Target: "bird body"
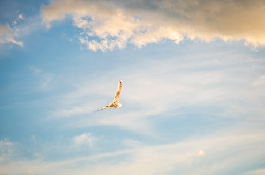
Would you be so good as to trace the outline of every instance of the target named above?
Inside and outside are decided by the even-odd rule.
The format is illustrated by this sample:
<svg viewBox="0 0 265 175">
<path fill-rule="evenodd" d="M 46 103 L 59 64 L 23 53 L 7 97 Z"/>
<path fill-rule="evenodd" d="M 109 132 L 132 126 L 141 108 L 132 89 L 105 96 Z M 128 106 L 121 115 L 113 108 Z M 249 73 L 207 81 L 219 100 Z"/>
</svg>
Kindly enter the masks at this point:
<svg viewBox="0 0 265 175">
<path fill-rule="evenodd" d="M 120 79 L 118 85 L 114 98 L 115 99 L 111 102 L 110 103 L 109 105 L 104 107 L 102 109 L 96 110 L 98 111 L 102 111 L 100 110 L 115 108 L 119 108 L 123 106 L 120 102 L 119 104 L 119 98 L 122 88 L 122 83 Z"/>
</svg>

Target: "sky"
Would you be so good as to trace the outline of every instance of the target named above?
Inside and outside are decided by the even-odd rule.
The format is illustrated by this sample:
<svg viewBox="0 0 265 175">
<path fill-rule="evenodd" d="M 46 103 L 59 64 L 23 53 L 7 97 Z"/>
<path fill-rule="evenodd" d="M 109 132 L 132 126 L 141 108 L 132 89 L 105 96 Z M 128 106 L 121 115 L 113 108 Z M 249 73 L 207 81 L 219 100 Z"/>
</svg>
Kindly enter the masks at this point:
<svg viewBox="0 0 265 175">
<path fill-rule="evenodd" d="M 265 12 L 265 0 L 232 0 L 228 1 L 210 0 L 195 0 L 189 1 L 175 0 L 39 0 L 1 0 L 0 8 L 0 175 L 103 175 L 192 175 L 265 175 Z M 95 111 L 109 104 L 113 99 L 119 80 L 124 84 L 120 97 L 123 108 Z"/>
</svg>

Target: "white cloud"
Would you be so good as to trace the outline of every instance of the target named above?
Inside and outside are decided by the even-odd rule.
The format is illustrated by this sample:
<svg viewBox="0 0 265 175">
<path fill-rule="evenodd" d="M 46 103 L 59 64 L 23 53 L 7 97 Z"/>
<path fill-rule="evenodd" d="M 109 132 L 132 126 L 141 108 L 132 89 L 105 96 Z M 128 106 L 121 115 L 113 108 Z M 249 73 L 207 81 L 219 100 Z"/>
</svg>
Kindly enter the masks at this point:
<svg viewBox="0 0 265 175">
<path fill-rule="evenodd" d="M 0 165 L 6 161 L 8 161 L 13 154 L 14 154 L 15 150 L 14 151 L 15 147 L 15 143 L 11 142 L 7 139 L 1 139 L 0 142 Z"/>
<path fill-rule="evenodd" d="M 13 21 L 12 24 L 13 25 L 15 26 L 15 24 L 16 26 L 19 20 L 23 20 L 23 16 L 24 15 L 20 14 L 19 15 L 17 18 L 17 20 Z"/>
<path fill-rule="evenodd" d="M 135 61 L 135 65 L 126 66 L 120 65 L 102 76 L 99 73 L 96 77 L 87 76 L 79 77 L 81 81 L 71 80 L 74 86 L 71 91 L 64 93 L 58 100 L 56 104 L 56 109 L 50 112 L 57 117 L 75 117 L 65 125 L 73 127 L 110 126 L 116 126 L 123 129 L 135 132 L 142 135 L 155 136 L 157 131 L 153 122 L 158 122 L 152 118 L 160 114 L 166 117 L 182 117 L 186 115 L 185 109 L 190 108 L 207 108 L 208 111 L 202 116 L 202 120 L 206 120 L 213 115 L 218 118 L 231 118 L 235 119 L 240 118 L 240 121 L 251 120 L 260 120 L 264 118 L 265 111 L 262 105 L 265 94 L 263 89 L 251 85 L 259 75 L 263 73 L 265 62 L 261 59 L 257 60 L 247 56 L 241 55 L 237 58 L 233 53 L 227 52 L 223 52 L 202 56 L 196 56 L 192 57 L 180 56 L 177 59 L 173 58 L 154 59 L 146 61 L 140 58 Z M 108 110 L 94 113 L 94 111 L 109 103 L 113 98 L 116 88 L 117 78 L 121 76 L 124 86 L 121 96 L 121 102 L 125 106 L 120 109 Z M 219 112 L 212 111 L 211 108 L 219 109 Z M 255 76 L 249 73 L 255 71 Z M 119 72 L 123 72 L 122 76 Z"/>
<path fill-rule="evenodd" d="M 246 175 L 264 175 L 265 173 L 265 169 L 258 169 L 251 171 L 247 173 L 244 174 Z"/>
<path fill-rule="evenodd" d="M 16 25 L 17 23 L 17 21 L 13 21 L 12 24 L 12 25 Z"/>
<path fill-rule="evenodd" d="M 255 86 L 264 86 L 265 84 L 265 75 L 261 75 L 263 76 L 258 77 L 253 84 Z"/>
<path fill-rule="evenodd" d="M 90 133 L 83 133 L 83 134 L 76 136 L 73 138 L 74 145 L 78 148 L 81 146 L 93 147 L 94 143 L 95 145 L 96 138 Z"/>
<path fill-rule="evenodd" d="M 122 144 L 128 147 L 139 147 L 141 144 L 142 143 L 136 140 L 130 139 L 124 139 L 122 142 Z"/>
<path fill-rule="evenodd" d="M 11 43 L 16 44 L 22 47 L 23 47 L 23 42 L 15 40 L 14 38 L 17 36 L 19 31 L 16 29 L 11 28 L 9 24 L 3 25 L 0 24 L 0 44 Z"/>
<path fill-rule="evenodd" d="M 246 1 L 230 1 L 228 2 L 215 0 L 213 1 L 205 0 L 207 1 L 198 0 L 191 2 L 166 0 L 160 1 L 156 0 L 148 2 L 143 0 L 137 0 L 128 2 L 119 0 L 103 1 L 98 2 L 93 0 L 88 1 L 80 0 L 69 0 L 65 1 L 61 0 L 57 0 L 46 6 L 42 6 L 42 16 L 44 24 L 49 28 L 52 21 L 65 19 L 66 14 L 70 14 L 74 21 L 73 25 L 83 30 L 80 41 L 93 51 L 99 50 L 104 51 L 116 48 L 124 48 L 128 42 L 140 47 L 150 43 L 158 43 L 164 40 L 171 40 L 178 44 L 185 37 L 192 39 L 199 39 L 209 41 L 219 38 L 226 41 L 233 40 L 245 40 L 246 45 L 256 46 L 265 45 L 265 37 L 264 33 L 265 25 L 263 11 L 264 1 L 260 0 L 253 3 Z M 89 38 L 93 36 L 98 37 L 99 41 Z"/>
<path fill-rule="evenodd" d="M 161 174 L 180 174 L 187 175 L 192 174 L 197 175 L 214 174 L 229 174 L 226 172 L 233 172 L 238 169 L 255 167 L 259 161 L 263 159 L 265 154 L 264 149 L 265 142 L 264 137 L 264 128 L 260 131 L 245 125 L 244 127 L 228 128 L 209 134 L 202 136 L 194 136 L 181 141 L 176 141 L 168 144 L 150 145 L 136 145 L 131 149 L 98 154 L 90 156 L 84 156 L 73 158 L 67 160 L 47 161 L 38 159 L 26 160 L 23 161 L 15 157 L 5 164 L 0 164 L 1 172 L 7 174 L 31 173 L 28 171 L 31 170 L 36 174 L 55 174 L 62 175 L 85 174 L 98 175 L 103 174 L 118 175 L 129 174 L 127 175 L 142 174 L 148 175 Z M 91 134 L 86 133 L 76 136 L 73 140 L 79 145 L 89 145 L 91 141 Z M 253 171 L 252 175 L 258 175 L 264 169 Z M 248 130 L 247 134 L 241 131 L 244 130 Z M 207 155 L 202 156 L 203 152 L 207 152 Z M 203 149 L 199 152 L 195 152 L 201 148 Z"/>
<path fill-rule="evenodd" d="M 205 151 L 201 150 L 198 152 L 198 156 L 205 156 Z"/>
<path fill-rule="evenodd" d="M 19 14 L 18 18 L 19 20 L 23 20 L 23 18 L 24 18 L 22 14 Z"/>
<path fill-rule="evenodd" d="M 1 139 L 0 142 L 0 155 L 7 154 L 9 154 L 13 152 L 12 148 L 14 145 L 14 144 L 6 139 Z"/>
<path fill-rule="evenodd" d="M 86 114 L 90 113 L 95 111 L 95 108 L 94 111 L 93 111 L 93 107 L 92 105 L 91 107 L 92 103 L 88 103 L 86 104 L 85 104 L 77 106 L 73 106 L 73 105 L 66 107 L 58 108 L 56 111 L 52 112 L 52 116 L 57 117 L 72 117 L 76 115 Z"/>
</svg>

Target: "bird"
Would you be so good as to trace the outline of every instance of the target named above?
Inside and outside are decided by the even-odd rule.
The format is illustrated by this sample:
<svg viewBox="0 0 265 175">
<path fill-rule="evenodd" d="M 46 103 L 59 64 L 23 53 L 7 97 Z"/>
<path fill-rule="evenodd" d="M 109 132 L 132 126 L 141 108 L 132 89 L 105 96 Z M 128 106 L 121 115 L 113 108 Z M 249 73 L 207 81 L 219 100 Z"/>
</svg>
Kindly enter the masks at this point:
<svg viewBox="0 0 265 175">
<path fill-rule="evenodd" d="M 121 93 L 122 87 L 122 83 L 120 79 L 118 85 L 114 98 L 114 100 L 112 102 L 111 101 L 109 105 L 102 108 L 94 112 L 100 111 L 105 109 L 118 108 L 122 107 L 124 106 L 120 103 L 119 102 L 119 97 Z"/>
</svg>

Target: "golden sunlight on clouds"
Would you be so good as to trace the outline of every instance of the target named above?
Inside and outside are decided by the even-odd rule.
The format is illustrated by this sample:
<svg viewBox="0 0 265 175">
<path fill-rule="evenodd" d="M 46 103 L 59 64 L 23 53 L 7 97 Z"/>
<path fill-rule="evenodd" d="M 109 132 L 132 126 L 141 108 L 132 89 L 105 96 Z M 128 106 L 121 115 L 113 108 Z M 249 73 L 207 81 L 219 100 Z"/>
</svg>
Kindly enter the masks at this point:
<svg viewBox="0 0 265 175">
<path fill-rule="evenodd" d="M 221 39 L 225 41 L 234 40 L 244 40 L 246 45 L 254 47 L 265 45 L 265 17 L 264 13 L 265 7 L 265 1 L 259 0 L 250 2 L 245 0 L 239 1 L 234 0 L 230 1 L 208 0 L 183 1 L 179 0 L 164 0 L 160 1 L 156 0 L 152 1 L 137 0 L 125 2 L 119 0 L 103 1 L 65 0 L 52 1 L 50 5 L 42 7 L 42 18 L 45 25 L 49 28 L 52 21 L 65 19 L 66 14 L 70 14 L 74 20 L 73 25 L 84 30 L 83 35 L 79 38 L 88 48 L 95 51 L 99 50 L 103 51 L 108 50 L 112 50 L 115 48 L 124 48 L 128 42 L 140 47 L 150 43 L 158 43 L 164 40 L 171 40 L 178 44 L 185 37 L 192 39 L 198 39 L 206 41 L 211 41 L 215 39 Z M 100 38 L 100 42 L 93 40 L 89 40 L 92 35 Z"/>
</svg>

